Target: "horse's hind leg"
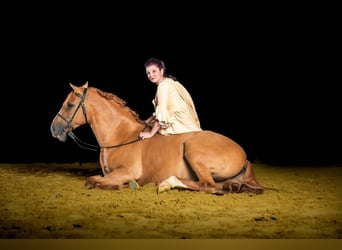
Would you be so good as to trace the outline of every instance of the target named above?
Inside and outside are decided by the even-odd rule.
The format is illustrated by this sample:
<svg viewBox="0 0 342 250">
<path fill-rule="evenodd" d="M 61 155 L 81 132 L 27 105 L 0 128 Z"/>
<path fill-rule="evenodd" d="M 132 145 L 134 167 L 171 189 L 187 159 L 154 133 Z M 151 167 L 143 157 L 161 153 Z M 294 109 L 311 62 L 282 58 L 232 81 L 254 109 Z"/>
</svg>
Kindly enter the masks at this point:
<svg viewBox="0 0 342 250">
<path fill-rule="evenodd" d="M 247 160 L 242 172 L 238 175 L 231 179 L 226 181 L 221 188 L 225 191 L 229 193 L 239 193 L 246 192 L 258 194 L 262 194 L 263 193 L 265 189 L 257 180 L 252 167 L 252 164 Z"/>
<path fill-rule="evenodd" d="M 194 191 L 206 191 L 213 194 L 223 194 L 222 190 L 220 188 L 220 190 L 215 187 L 216 188 L 207 188 L 203 189 L 199 182 L 187 179 L 178 178 L 174 176 L 172 176 L 167 179 L 161 182 L 158 186 L 157 193 L 161 193 L 168 190 L 175 189 L 182 189 Z"/>
<path fill-rule="evenodd" d="M 204 191 L 207 190 L 211 190 L 215 189 L 216 185 L 211 172 L 209 168 L 204 164 L 197 159 L 196 157 L 192 158 L 190 154 L 186 155 L 187 162 L 192 170 L 198 178 L 198 182 L 196 182 L 189 180 L 183 180 L 189 182 L 189 185 L 195 185 Z"/>
<path fill-rule="evenodd" d="M 199 186 L 195 183 L 197 182 L 181 179 L 174 176 L 170 176 L 169 178 L 161 182 L 158 186 L 157 193 L 161 193 L 165 191 L 170 190 L 174 188 L 182 189 L 186 189 L 190 190 L 197 191 L 199 190 Z"/>
</svg>

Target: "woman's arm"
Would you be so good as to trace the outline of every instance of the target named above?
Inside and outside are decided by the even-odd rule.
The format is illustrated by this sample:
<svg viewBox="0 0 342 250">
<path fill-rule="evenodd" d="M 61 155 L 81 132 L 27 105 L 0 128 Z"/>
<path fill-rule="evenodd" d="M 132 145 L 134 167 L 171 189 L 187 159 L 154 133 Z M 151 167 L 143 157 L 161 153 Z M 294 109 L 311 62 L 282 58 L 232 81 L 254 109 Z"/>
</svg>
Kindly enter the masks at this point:
<svg viewBox="0 0 342 250">
<path fill-rule="evenodd" d="M 142 140 L 148 138 L 150 138 L 156 134 L 160 128 L 159 122 L 156 120 L 155 120 L 151 129 L 151 131 L 147 132 L 140 132 L 139 136 Z"/>
<path fill-rule="evenodd" d="M 144 121 L 145 125 L 150 126 L 152 127 L 154 123 L 153 121 L 155 120 L 155 115 L 151 115 L 149 118 Z"/>
</svg>

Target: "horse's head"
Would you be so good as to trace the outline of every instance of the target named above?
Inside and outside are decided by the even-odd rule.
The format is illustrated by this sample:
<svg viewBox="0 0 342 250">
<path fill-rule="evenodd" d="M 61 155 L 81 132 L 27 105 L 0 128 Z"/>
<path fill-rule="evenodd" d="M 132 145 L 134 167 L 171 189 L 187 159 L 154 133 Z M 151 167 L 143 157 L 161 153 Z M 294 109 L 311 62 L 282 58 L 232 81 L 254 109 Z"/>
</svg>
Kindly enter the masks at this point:
<svg viewBox="0 0 342 250">
<path fill-rule="evenodd" d="M 87 119 L 85 107 L 85 101 L 88 85 L 88 81 L 82 86 L 78 87 L 70 83 L 73 90 L 69 93 L 62 106 L 60 110 L 55 117 L 52 122 L 50 128 L 51 133 L 53 137 L 63 142 L 65 142 L 69 133 L 74 129 L 86 123 L 87 123 Z"/>
</svg>

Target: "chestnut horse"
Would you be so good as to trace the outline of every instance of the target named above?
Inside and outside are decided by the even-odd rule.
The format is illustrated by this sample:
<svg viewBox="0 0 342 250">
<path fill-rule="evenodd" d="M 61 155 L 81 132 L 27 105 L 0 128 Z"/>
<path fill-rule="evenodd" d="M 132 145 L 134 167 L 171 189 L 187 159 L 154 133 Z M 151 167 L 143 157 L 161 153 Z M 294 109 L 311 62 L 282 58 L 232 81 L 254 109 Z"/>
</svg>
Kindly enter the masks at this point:
<svg viewBox="0 0 342 250">
<path fill-rule="evenodd" d="M 247 159 L 246 153 L 241 146 L 229 138 L 218 133 L 206 130 L 165 136 L 158 134 L 148 139 L 140 140 L 138 136 L 142 130 L 149 129 L 133 110 L 126 106 L 126 102 L 113 94 L 105 92 L 93 87 L 88 87 L 88 81 L 82 86 L 76 86 L 70 83 L 72 90 L 67 96 L 60 110 L 54 118 L 50 128 L 53 137 L 63 142 L 67 140 L 68 135 L 74 139 L 76 138 L 72 131 L 83 124 L 89 124 L 95 136 L 99 151 L 99 161 L 103 174 L 88 177 L 85 184 L 91 188 L 97 188 L 111 190 L 120 189 L 131 185 L 132 180 L 138 187 L 148 183 L 154 183 L 160 186 L 169 185 L 169 189 L 176 188 L 220 194 L 248 192 L 258 194 L 263 193 L 266 188 L 259 184 L 253 171 L 252 165 Z"/>
</svg>

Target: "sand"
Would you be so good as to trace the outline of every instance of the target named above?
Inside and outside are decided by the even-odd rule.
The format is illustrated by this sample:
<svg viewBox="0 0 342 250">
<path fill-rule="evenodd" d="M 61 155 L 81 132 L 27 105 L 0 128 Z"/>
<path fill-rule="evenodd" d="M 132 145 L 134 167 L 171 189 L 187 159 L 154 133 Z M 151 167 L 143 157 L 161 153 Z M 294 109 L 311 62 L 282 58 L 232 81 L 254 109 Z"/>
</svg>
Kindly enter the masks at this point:
<svg viewBox="0 0 342 250">
<path fill-rule="evenodd" d="M 155 184 L 150 183 L 138 190 L 128 189 L 113 191 L 86 188 L 85 184 L 86 177 L 101 173 L 99 165 L 95 163 L 84 163 L 56 164 L 50 163 L 10 164 L 0 163 L 0 239 L 203 239 L 342 239 L 342 166 L 275 166 L 258 163 L 253 164 L 256 176 L 261 184 L 278 189 L 278 191 L 268 190 L 259 195 L 244 193 L 219 196 L 205 193 L 183 190 L 171 190 L 157 195 Z"/>
</svg>

